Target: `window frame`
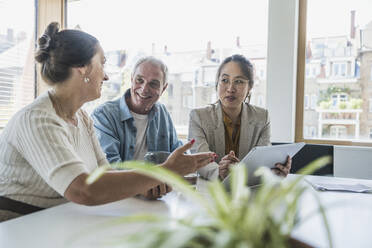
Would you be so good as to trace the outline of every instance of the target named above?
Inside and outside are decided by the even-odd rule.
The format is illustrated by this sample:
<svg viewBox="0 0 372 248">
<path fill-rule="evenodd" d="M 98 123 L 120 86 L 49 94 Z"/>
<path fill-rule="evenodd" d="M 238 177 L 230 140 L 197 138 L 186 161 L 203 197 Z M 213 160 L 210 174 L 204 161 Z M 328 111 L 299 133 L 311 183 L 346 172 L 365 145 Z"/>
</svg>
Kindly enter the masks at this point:
<svg viewBox="0 0 372 248">
<path fill-rule="evenodd" d="M 55 21 L 59 23 L 61 29 L 66 28 L 66 14 L 67 0 L 35 0 L 36 8 L 36 26 L 35 35 L 36 40 L 35 44 L 37 44 L 37 40 L 43 33 L 45 29 L 49 23 Z M 40 65 L 36 63 L 35 68 L 35 81 L 36 79 L 35 86 L 35 98 L 40 95 L 47 90 L 50 86 L 45 83 L 40 74 Z"/>
<path fill-rule="evenodd" d="M 294 142 L 304 142 L 314 144 L 328 144 L 339 145 L 362 146 L 372 146 L 372 142 L 357 142 L 345 140 L 317 139 L 306 139 L 303 137 L 304 109 L 304 99 L 305 67 L 306 31 L 307 5 L 307 0 L 298 0 L 298 30 L 297 53 L 297 58 L 296 93 L 296 98 L 295 100 L 296 104 L 295 117 Z M 61 28 L 66 27 L 66 12 L 67 0 L 37 0 L 37 37 L 41 36 L 41 30 L 43 31 L 48 23 L 52 21 L 57 21 L 61 24 Z M 39 74 L 39 68 L 36 68 L 38 72 L 36 78 L 37 82 L 36 85 L 36 95 L 39 95 L 48 88 L 43 83 Z"/>
<path fill-rule="evenodd" d="M 304 138 L 304 127 L 303 129 L 304 121 L 304 115 L 305 111 L 304 107 L 305 87 L 306 73 L 305 75 L 306 61 L 306 56 L 305 52 L 306 48 L 306 32 L 307 10 L 307 0 L 299 0 L 298 30 L 297 60 L 296 101 L 295 136 L 295 142 L 303 142 L 313 144 L 327 144 L 336 145 L 359 146 L 372 146 L 372 142 L 364 141 L 360 141 L 356 142 L 351 140 L 343 140 L 321 139 L 312 139 Z"/>
</svg>

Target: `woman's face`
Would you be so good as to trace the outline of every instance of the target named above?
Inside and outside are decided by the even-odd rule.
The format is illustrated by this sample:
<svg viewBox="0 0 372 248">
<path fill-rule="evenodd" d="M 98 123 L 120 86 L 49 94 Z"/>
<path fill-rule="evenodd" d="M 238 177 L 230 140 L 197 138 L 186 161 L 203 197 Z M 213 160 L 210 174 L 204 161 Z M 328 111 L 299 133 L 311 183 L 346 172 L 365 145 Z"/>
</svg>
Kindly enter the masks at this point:
<svg viewBox="0 0 372 248">
<path fill-rule="evenodd" d="M 224 108 L 231 109 L 236 109 L 240 108 L 250 90 L 248 77 L 245 76 L 241 70 L 239 65 L 235 62 L 229 62 L 224 65 L 219 76 L 217 89 L 219 98 Z"/>
<path fill-rule="evenodd" d="M 86 76 L 87 77 L 89 78 L 89 83 L 88 81 L 87 85 L 89 92 L 88 94 L 90 99 L 88 100 L 93 100 L 99 98 L 101 95 L 101 93 L 103 81 L 107 81 L 109 79 L 104 70 L 104 65 L 106 61 L 103 50 L 100 45 L 98 45 L 96 54 L 92 57 L 91 63 L 88 67 L 88 72 Z"/>
</svg>

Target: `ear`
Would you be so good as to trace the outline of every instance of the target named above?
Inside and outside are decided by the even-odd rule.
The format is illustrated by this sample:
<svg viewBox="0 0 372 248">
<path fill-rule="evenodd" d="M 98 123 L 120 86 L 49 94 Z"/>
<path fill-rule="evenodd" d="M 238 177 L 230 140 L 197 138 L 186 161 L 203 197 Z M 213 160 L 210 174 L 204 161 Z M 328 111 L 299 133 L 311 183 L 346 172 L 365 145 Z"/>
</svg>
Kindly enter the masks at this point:
<svg viewBox="0 0 372 248">
<path fill-rule="evenodd" d="M 76 69 L 80 76 L 84 77 L 84 76 L 88 74 L 88 66 L 86 65 L 87 66 L 77 67 Z"/>
<path fill-rule="evenodd" d="M 163 93 L 166 89 L 168 85 L 168 83 L 164 83 L 166 84 L 164 86 L 161 94 L 163 94 Z"/>
</svg>

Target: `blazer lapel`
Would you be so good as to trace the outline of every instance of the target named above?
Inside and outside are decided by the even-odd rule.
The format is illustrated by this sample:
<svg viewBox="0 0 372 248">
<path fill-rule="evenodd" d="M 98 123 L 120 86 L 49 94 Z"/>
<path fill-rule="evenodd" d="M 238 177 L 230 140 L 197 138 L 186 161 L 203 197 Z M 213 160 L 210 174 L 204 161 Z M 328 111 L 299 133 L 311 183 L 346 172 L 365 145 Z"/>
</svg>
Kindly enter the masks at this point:
<svg viewBox="0 0 372 248">
<path fill-rule="evenodd" d="M 249 120 L 248 113 L 248 108 L 247 106 L 244 102 L 241 117 L 241 127 L 240 132 L 239 149 L 239 153 L 238 157 L 240 160 L 244 158 L 247 153 L 252 149 L 251 144 L 251 142 L 253 138 L 254 127 L 253 122 L 252 120 Z"/>
<path fill-rule="evenodd" d="M 218 156 L 217 161 L 220 161 L 223 156 L 225 156 L 225 133 L 222 114 L 222 109 L 220 104 L 219 101 L 216 105 L 215 112 L 214 114 L 216 122 L 215 121 L 216 125 L 214 132 L 215 142 L 215 146 L 216 152 Z"/>
</svg>

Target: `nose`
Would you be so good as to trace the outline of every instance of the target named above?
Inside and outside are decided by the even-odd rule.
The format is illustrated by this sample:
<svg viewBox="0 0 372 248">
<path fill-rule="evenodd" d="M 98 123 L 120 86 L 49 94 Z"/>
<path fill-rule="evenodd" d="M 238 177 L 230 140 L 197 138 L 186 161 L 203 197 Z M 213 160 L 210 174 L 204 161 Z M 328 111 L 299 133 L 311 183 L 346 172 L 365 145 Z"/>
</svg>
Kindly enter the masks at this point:
<svg viewBox="0 0 372 248">
<path fill-rule="evenodd" d="M 235 91 L 235 87 L 234 82 L 230 82 L 228 85 L 227 90 L 229 92 L 234 92 Z"/>
<path fill-rule="evenodd" d="M 105 73 L 103 80 L 106 81 L 110 80 L 109 79 L 108 75 Z"/>
<path fill-rule="evenodd" d="M 147 81 L 145 82 L 141 85 L 143 93 L 144 92 L 145 93 L 149 92 L 150 88 L 150 85 Z"/>
</svg>

